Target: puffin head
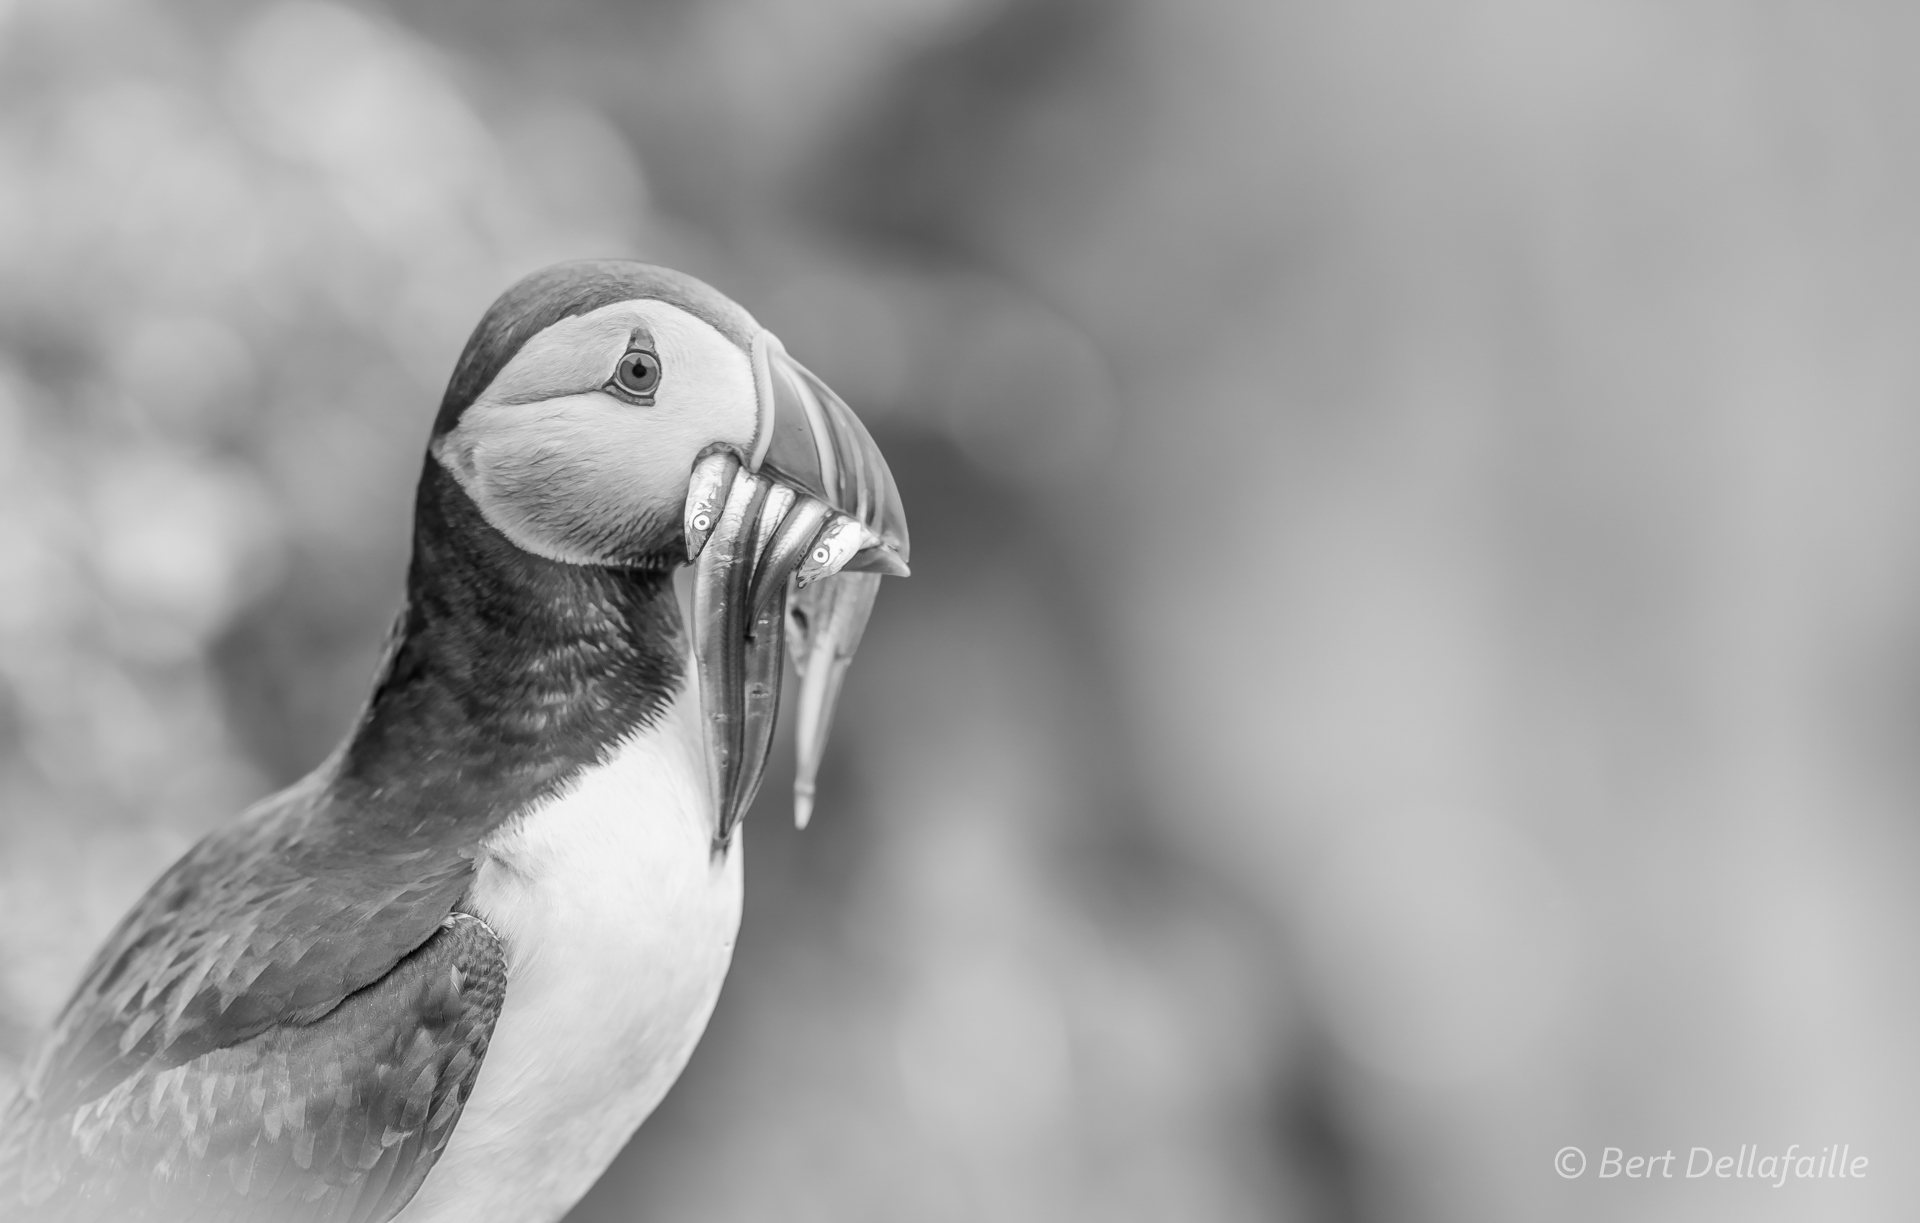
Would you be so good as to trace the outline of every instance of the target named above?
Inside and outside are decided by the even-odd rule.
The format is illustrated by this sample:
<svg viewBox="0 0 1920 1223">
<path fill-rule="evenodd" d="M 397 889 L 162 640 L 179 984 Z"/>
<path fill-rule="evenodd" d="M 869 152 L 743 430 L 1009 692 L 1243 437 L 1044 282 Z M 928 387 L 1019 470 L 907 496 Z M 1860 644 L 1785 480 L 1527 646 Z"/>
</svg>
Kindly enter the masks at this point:
<svg viewBox="0 0 1920 1223">
<path fill-rule="evenodd" d="M 559 264 L 521 279 L 491 305 L 465 346 L 435 422 L 430 451 L 492 526 L 520 549 L 562 564 L 652 570 L 692 564 L 694 649 L 715 806 L 715 847 L 722 849 L 758 786 L 770 748 L 785 655 L 791 649 L 801 678 L 796 818 L 804 825 L 835 699 L 883 575 L 907 574 L 908 534 L 897 488 L 879 449 L 853 412 L 738 304 L 692 276 L 638 262 L 601 260 Z"/>
</svg>

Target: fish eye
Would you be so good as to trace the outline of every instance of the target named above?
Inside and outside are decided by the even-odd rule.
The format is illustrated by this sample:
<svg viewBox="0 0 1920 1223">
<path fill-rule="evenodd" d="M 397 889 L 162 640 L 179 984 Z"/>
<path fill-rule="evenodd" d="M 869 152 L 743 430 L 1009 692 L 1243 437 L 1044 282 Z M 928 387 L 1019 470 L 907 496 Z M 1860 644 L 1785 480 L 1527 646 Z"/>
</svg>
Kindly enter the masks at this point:
<svg viewBox="0 0 1920 1223">
<path fill-rule="evenodd" d="M 616 368 L 611 385 L 630 396 L 649 400 L 660 382 L 662 370 L 660 361 L 656 354 L 646 349 L 633 349 L 624 354 Z"/>
</svg>

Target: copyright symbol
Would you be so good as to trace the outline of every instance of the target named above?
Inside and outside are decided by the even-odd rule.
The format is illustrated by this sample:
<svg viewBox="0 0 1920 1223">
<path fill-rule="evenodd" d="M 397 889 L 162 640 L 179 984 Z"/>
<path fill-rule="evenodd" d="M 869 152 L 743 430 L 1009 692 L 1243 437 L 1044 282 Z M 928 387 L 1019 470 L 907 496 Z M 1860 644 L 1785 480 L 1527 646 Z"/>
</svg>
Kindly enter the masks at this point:
<svg viewBox="0 0 1920 1223">
<path fill-rule="evenodd" d="M 1580 1177 L 1586 1169 L 1587 1159 L 1582 1150 L 1574 1146 L 1567 1146 L 1557 1151 L 1554 1161 L 1555 1170 L 1562 1178 L 1573 1179 Z"/>
</svg>

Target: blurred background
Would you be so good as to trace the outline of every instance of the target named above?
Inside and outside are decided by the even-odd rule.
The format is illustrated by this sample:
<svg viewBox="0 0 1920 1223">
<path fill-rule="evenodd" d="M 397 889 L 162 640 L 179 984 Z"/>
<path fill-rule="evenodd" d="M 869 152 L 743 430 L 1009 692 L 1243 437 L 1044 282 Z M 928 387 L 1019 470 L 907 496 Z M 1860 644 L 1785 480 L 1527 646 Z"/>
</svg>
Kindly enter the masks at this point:
<svg viewBox="0 0 1920 1223">
<path fill-rule="evenodd" d="M 915 529 L 914 579 L 888 585 L 850 683 L 811 831 L 789 827 L 783 754 L 750 821 L 747 916 L 731 981 L 688 1074 L 571 1221 L 1886 1220 L 1920 1210 L 1920 749 L 1920 12 L 1892 2 L 1109 0 L 390 0 L 0 0 L 0 1098 L 98 939 L 168 862 L 247 803 L 309 770 L 348 727 L 401 587 L 413 484 L 434 405 L 468 328 L 512 278 L 560 257 L 630 254 L 691 270 L 743 302 L 862 412 L 891 458 Z M 1818 1182 L 1599 1179 L 1600 1156 L 1796 1144 L 1869 1156 L 1865 1180 Z M 1552 1167 L 1567 1144 L 1594 1161 L 1575 1181 Z"/>
</svg>

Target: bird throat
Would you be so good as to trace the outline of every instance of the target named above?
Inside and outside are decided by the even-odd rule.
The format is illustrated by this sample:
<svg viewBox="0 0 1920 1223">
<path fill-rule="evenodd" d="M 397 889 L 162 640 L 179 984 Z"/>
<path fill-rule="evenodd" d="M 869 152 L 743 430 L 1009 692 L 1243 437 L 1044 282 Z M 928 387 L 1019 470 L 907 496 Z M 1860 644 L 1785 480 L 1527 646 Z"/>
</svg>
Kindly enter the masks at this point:
<svg viewBox="0 0 1920 1223">
<path fill-rule="evenodd" d="M 621 741 L 662 717 L 686 679 L 687 642 L 669 569 L 594 567 L 551 561 L 520 549 L 489 523 L 441 464 L 428 458 L 419 488 L 407 604 L 365 713 L 341 757 L 332 785 L 357 799 L 341 809 L 364 812 L 381 826 L 378 841 L 440 846 L 484 836 L 502 822 L 556 793 L 583 770 L 606 759 Z"/>
</svg>

